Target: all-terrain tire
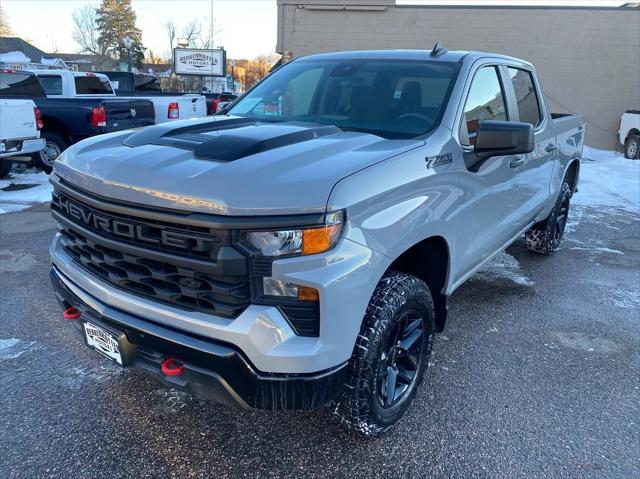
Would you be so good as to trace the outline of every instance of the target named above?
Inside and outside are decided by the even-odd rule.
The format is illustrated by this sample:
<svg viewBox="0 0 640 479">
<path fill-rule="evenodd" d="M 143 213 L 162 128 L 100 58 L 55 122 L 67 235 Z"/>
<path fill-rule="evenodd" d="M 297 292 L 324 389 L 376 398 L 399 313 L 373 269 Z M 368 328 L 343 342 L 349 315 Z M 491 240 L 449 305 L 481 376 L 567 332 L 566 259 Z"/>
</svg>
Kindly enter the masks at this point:
<svg viewBox="0 0 640 479">
<path fill-rule="evenodd" d="M 528 249 L 539 254 L 550 255 L 558 249 L 562 240 L 569 213 L 571 190 L 569 184 L 565 181 L 562 185 L 554 207 L 546 219 L 532 226 L 525 234 L 525 242 Z"/>
<path fill-rule="evenodd" d="M 349 366 L 348 378 L 343 393 L 333 404 L 334 412 L 347 427 L 371 438 L 387 430 L 399 421 L 412 403 L 428 365 L 435 326 L 435 315 L 434 304 L 428 287 L 425 282 L 413 276 L 398 272 L 388 272 L 379 282 L 368 305 Z M 400 342 L 409 342 L 419 327 L 422 335 L 413 341 L 413 352 L 397 353 L 398 364 L 393 381 L 397 387 L 390 396 L 388 386 L 391 355 L 387 353 L 389 345 L 401 352 Z M 407 385 L 407 369 L 401 370 L 400 361 L 407 365 L 413 365 L 410 381 Z M 422 317 L 422 324 L 410 330 L 418 316 Z M 386 372 L 386 382 L 381 381 Z"/>
<path fill-rule="evenodd" d="M 624 153 L 625 151 L 625 158 L 630 159 L 640 159 L 640 135 L 631 135 L 626 139 Z"/>
<path fill-rule="evenodd" d="M 45 132 L 41 135 L 46 141 L 45 148 L 39 152 L 32 153 L 32 158 L 34 165 L 49 175 L 53 169 L 53 165 L 63 151 L 69 146 L 69 142 L 60 134 L 52 132 Z"/>
<path fill-rule="evenodd" d="M 1 159 L 3 160 L 0 160 L 0 179 L 7 177 L 10 173 L 12 169 L 13 165 L 13 161 L 5 159 Z"/>
</svg>

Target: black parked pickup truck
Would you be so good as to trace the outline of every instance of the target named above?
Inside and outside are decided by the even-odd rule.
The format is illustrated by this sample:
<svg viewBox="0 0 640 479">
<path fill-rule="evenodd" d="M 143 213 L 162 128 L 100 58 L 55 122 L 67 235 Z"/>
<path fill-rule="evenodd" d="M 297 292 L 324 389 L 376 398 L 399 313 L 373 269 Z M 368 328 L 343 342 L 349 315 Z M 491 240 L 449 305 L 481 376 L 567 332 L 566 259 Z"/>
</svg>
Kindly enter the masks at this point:
<svg viewBox="0 0 640 479">
<path fill-rule="evenodd" d="M 41 112 L 44 123 L 42 137 L 46 139 L 46 146 L 42 151 L 33 154 L 34 163 L 45 172 L 51 172 L 53 163 L 65 148 L 85 138 L 101 134 L 150 125 L 154 124 L 154 107 L 152 102 L 142 99 L 110 99 L 97 97 L 83 98 L 47 98 L 44 90 L 36 75 L 30 72 L 11 70 L 0 70 L 0 98 L 24 98 L 33 100 Z"/>
</svg>

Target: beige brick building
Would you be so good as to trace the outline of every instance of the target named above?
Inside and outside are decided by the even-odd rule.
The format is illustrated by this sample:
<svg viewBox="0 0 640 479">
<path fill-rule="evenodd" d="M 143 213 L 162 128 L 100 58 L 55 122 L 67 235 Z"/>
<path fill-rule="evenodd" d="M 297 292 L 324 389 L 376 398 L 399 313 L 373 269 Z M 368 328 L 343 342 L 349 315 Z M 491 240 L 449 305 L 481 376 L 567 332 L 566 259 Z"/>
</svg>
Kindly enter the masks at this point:
<svg viewBox="0 0 640 479">
<path fill-rule="evenodd" d="M 359 49 L 431 48 L 436 41 L 442 41 L 449 50 L 476 50 L 503 53 L 528 60 L 536 65 L 551 109 L 558 112 L 582 112 L 588 121 L 587 144 L 606 149 L 618 148 L 617 132 L 620 115 L 627 109 L 640 109 L 640 7 L 602 8 L 520 7 L 456 7 L 396 5 L 395 0 L 278 0 L 278 52 L 289 58 L 320 52 Z"/>
</svg>

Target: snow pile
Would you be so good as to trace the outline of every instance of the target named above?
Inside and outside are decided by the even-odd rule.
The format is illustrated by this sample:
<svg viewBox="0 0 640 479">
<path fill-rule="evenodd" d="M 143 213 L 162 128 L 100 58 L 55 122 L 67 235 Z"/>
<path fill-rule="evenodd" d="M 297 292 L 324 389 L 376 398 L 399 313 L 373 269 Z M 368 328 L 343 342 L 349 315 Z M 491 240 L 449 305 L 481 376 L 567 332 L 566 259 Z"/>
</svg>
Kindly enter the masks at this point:
<svg viewBox="0 0 640 479">
<path fill-rule="evenodd" d="M 489 282 L 511 281 L 521 286 L 533 286 L 534 283 L 527 277 L 523 273 L 517 259 L 504 250 L 489 261 L 479 270 L 475 274 L 471 279 L 472 281 L 477 280 Z"/>
<path fill-rule="evenodd" d="M 640 215 L 640 161 L 625 159 L 622 154 L 611 151 L 600 150 L 593 148 L 585 147 L 583 153 L 578 192 L 572 199 L 572 205 L 607 207 L 624 209 Z"/>
<path fill-rule="evenodd" d="M 23 52 L 19 51 L 11 51 L 13 52 L 0 53 L 0 62 L 7 63 L 14 63 L 27 64 L 31 63 L 31 59 L 24 54 Z"/>
<path fill-rule="evenodd" d="M 49 177 L 44 173 L 27 172 L 27 173 L 12 174 L 11 178 L 0 180 L 0 214 L 22 210 L 30 207 L 34 203 L 42 203 L 49 202 L 51 198 L 52 186 L 49 182 Z"/>
</svg>

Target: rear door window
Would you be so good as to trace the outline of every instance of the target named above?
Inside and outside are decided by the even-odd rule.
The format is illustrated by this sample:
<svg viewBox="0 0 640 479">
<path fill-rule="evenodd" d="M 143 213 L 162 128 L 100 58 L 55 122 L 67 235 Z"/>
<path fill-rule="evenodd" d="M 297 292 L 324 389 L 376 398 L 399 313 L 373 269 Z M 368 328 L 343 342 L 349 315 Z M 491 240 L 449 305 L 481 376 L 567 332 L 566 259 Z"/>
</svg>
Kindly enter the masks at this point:
<svg viewBox="0 0 640 479">
<path fill-rule="evenodd" d="M 75 76 L 75 82 L 76 94 L 80 95 L 85 94 L 113 94 L 113 90 L 107 78 L 94 76 Z"/>
<path fill-rule="evenodd" d="M 59 75 L 39 75 L 38 77 L 47 95 L 62 95 L 62 77 Z"/>
<path fill-rule="evenodd" d="M 490 66 L 481 68 L 477 71 L 473 79 L 465 105 L 463 121 L 461 125 L 460 138 L 461 143 L 467 145 L 474 145 L 480 121 L 489 120 L 505 121 L 507 118 L 507 112 L 504 91 L 502 87 L 496 67 Z"/>
<path fill-rule="evenodd" d="M 531 72 L 524 70 L 513 68 L 508 68 L 509 76 L 511 80 L 516 98 L 520 121 L 532 124 L 535 128 L 541 121 L 540 105 Z"/>
<path fill-rule="evenodd" d="M 33 74 L 14 72 L 0 72 L 0 98 L 15 97 L 44 97 L 44 91 L 37 77 Z"/>
</svg>

